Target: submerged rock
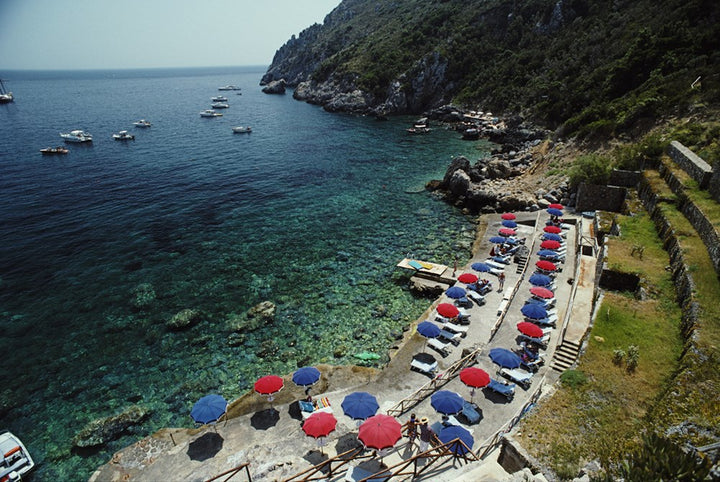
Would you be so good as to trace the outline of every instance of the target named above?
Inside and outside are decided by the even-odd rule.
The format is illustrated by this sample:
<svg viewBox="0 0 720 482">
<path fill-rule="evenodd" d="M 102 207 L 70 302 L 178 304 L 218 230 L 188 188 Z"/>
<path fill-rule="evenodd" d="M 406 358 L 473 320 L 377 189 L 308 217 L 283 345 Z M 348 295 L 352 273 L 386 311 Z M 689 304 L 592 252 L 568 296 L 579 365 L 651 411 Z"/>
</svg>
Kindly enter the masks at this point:
<svg viewBox="0 0 720 482">
<path fill-rule="evenodd" d="M 174 315 L 171 319 L 166 322 L 167 327 L 173 330 L 180 330 L 188 327 L 194 324 L 199 320 L 200 316 L 200 312 L 196 310 L 190 309 L 184 309 Z"/>
<path fill-rule="evenodd" d="M 119 414 L 103 418 L 96 419 L 88 423 L 73 439 L 73 446 L 80 448 L 85 448 L 101 446 L 116 438 L 133 426 L 144 420 L 149 415 L 149 411 L 144 407 L 137 405 L 132 405 Z"/>
<path fill-rule="evenodd" d="M 131 305 L 136 309 L 142 309 L 148 307 L 156 298 L 156 294 L 153 287 L 150 283 L 142 283 L 136 287 L 133 291 L 133 296 L 131 300 Z"/>
<path fill-rule="evenodd" d="M 232 317 L 228 322 L 230 330 L 236 332 L 242 332 L 255 330 L 263 326 L 274 322 L 276 310 L 276 305 L 269 301 L 264 301 L 249 309 L 244 315 Z"/>
</svg>

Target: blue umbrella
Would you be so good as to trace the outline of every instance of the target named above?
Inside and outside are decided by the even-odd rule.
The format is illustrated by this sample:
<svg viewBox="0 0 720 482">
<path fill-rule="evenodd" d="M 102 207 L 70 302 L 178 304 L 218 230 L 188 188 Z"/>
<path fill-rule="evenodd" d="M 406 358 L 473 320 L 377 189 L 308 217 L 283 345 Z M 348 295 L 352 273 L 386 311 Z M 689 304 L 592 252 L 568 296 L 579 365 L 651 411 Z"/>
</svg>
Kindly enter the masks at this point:
<svg viewBox="0 0 720 482">
<path fill-rule="evenodd" d="M 511 369 L 518 368 L 521 363 L 521 359 L 518 355 L 511 351 L 503 348 L 494 348 L 490 350 L 489 356 L 493 362 L 497 364 L 501 367 Z"/>
<path fill-rule="evenodd" d="M 464 455 L 472 448 L 474 441 L 471 433 L 466 429 L 457 425 L 452 425 L 443 428 L 438 435 L 439 438 L 442 443 L 446 444 L 454 440 L 459 439 L 465 444 L 465 446 L 459 443 L 454 444 L 449 448 L 457 455 Z"/>
<path fill-rule="evenodd" d="M 418 333 L 427 338 L 434 338 L 440 335 L 441 330 L 437 325 L 429 321 L 424 321 L 419 323 L 417 329 Z"/>
<path fill-rule="evenodd" d="M 221 395 L 212 394 L 203 397 L 195 403 L 190 414 L 194 421 L 201 424 L 207 424 L 215 422 L 226 413 L 228 404 L 226 400 Z"/>
<path fill-rule="evenodd" d="M 503 226 L 509 228 L 515 228 L 517 227 L 517 223 L 515 221 L 511 220 L 503 220 L 502 223 Z"/>
<path fill-rule="evenodd" d="M 292 380 L 296 385 L 301 386 L 308 386 L 312 385 L 318 381 L 320 377 L 320 372 L 317 368 L 313 367 L 302 367 L 293 373 Z"/>
<path fill-rule="evenodd" d="M 464 403 L 463 398 L 458 394 L 448 390 L 442 390 L 435 393 L 431 396 L 431 406 L 438 412 L 449 415 L 458 413 L 462 410 Z"/>
<path fill-rule="evenodd" d="M 549 276 L 537 273 L 532 275 L 529 279 L 530 283 L 535 286 L 547 286 L 551 284 L 553 280 Z"/>
<path fill-rule="evenodd" d="M 476 271 L 481 272 L 490 272 L 492 268 L 491 266 L 486 263 L 482 262 L 476 262 L 471 265 L 471 268 Z"/>
<path fill-rule="evenodd" d="M 554 208 L 549 208 L 545 211 L 552 216 L 562 216 L 563 213 L 562 210 Z"/>
<path fill-rule="evenodd" d="M 538 320 L 547 317 L 547 311 L 541 304 L 531 303 L 523 306 L 521 310 L 522 314 L 526 317 L 530 319 L 534 319 Z"/>
<path fill-rule="evenodd" d="M 344 414 L 356 420 L 364 420 L 374 415 L 379 408 L 379 404 L 374 396 L 367 392 L 355 392 L 346 396 L 341 404 Z"/>
<path fill-rule="evenodd" d="M 445 294 L 449 297 L 454 299 L 458 299 L 462 298 L 466 296 L 466 291 L 462 288 L 458 286 L 452 286 L 446 290 Z"/>
<path fill-rule="evenodd" d="M 500 236 L 493 236 L 488 240 L 492 243 L 495 244 L 502 244 L 506 242 L 507 240 L 507 238 Z"/>
<path fill-rule="evenodd" d="M 561 242 L 563 241 L 563 237 L 558 234 L 552 233 L 544 233 L 543 235 L 543 239 L 548 240 L 552 240 L 556 241 Z"/>
<path fill-rule="evenodd" d="M 542 250 L 537 251 L 538 256 L 542 257 L 553 258 L 558 258 L 559 254 L 555 251 L 546 249 Z"/>
</svg>

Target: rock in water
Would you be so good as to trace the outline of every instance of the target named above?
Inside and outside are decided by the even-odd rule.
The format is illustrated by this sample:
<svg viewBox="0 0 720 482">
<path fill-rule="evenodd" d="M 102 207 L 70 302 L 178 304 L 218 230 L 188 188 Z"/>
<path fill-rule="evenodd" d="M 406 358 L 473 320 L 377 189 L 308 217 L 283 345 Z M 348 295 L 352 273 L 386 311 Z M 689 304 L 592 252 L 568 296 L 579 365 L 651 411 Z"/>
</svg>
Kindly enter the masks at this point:
<svg viewBox="0 0 720 482">
<path fill-rule="evenodd" d="M 266 86 L 262 88 L 262 92 L 269 94 L 284 94 L 286 90 L 286 84 L 284 78 L 279 80 L 271 81 Z"/>
<path fill-rule="evenodd" d="M 200 312 L 196 310 L 190 309 L 184 309 L 174 315 L 171 319 L 166 322 L 167 327 L 173 330 L 180 330 L 188 327 L 192 325 L 198 321 L 200 316 Z"/>
<path fill-rule="evenodd" d="M 252 331 L 260 327 L 274 322 L 276 309 L 276 305 L 269 301 L 263 301 L 248 310 L 244 316 L 235 316 L 229 320 L 229 328 L 231 331 L 238 332 Z"/>
<path fill-rule="evenodd" d="M 131 427 L 145 419 L 149 414 L 147 409 L 138 405 L 132 405 L 119 414 L 113 416 L 96 419 L 88 423 L 81 431 L 77 433 L 73 440 L 73 446 L 80 448 L 85 448 L 101 446 L 116 438 Z"/>
</svg>

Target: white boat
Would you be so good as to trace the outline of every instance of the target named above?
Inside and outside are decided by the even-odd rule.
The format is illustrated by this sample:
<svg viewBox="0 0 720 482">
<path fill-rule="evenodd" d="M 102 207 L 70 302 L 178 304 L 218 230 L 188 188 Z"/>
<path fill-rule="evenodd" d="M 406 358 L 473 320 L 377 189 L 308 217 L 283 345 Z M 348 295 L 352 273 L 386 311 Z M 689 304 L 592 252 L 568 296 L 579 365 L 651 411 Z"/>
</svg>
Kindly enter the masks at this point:
<svg viewBox="0 0 720 482">
<path fill-rule="evenodd" d="M 210 99 L 214 102 L 227 102 L 228 100 L 229 99 L 223 96 L 215 96 Z"/>
<path fill-rule="evenodd" d="M 218 90 L 221 91 L 240 90 L 241 90 L 241 88 L 234 85 L 225 85 L 227 86 L 219 87 Z"/>
<path fill-rule="evenodd" d="M 69 133 L 61 133 L 60 135 L 66 142 L 81 143 L 88 142 L 92 142 L 92 135 L 81 130 L 74 130 Z"/>
<path fill-rule="evenodd" d="M 14 98 L 12 92 L 8 92 L 3 84 L 1 78 L 0 81 L 0 103 L 10 103 L 14 101 Z"/>
<path fill-rule="evenodd" d="M 125 130 L 123 130 L 116 134 L 113 134 L 113 139 L 118 140 L 133 140 L 135 139 L 134 135 L 130 134 Z"/>
<path fill-rule="evenodd" d="M 233 133 L 251 133 L 253 129 L 249 126 L 237 126 L 232 128 Z"/>
<path fill-rule="evenodd" d="M 216 103 L 212 103 L 211 106 L 214 109 L 222 109 L 229 108 L 229 104 L 220 102 L 214 102 Z"/>
<path fill-rule="evenodd" d="M 145 120 L 146 119 L 142 119 L 138 121 L 133 124 L 137 127 L 139 127 L 144 128 L 152 126 L 150 122 Z"/>
<path fill-rule="evenodd" d="M 14 435 L 7 431 L 0 434 L 0 454 L 3 454 L 3 459 L 0 465 L 0 481 L 18 482 L 24 476 L 34 468 L 35 464 L 30 454 L 22 442 Z"/>
<path fill-rule="evenodd" d="M 211 109 L 208 109 L 201 112 L 200 111 L 200 116 L 203 117 L 219 117 L 223 115 L 222 113 L 216 112 Z"/>
<path fill-rule="evenodd" d="M 49 147 L 41 149 L 40 152 L 44 155 L 65 154 L 66 154 L 70 151 L 68 149 L 62 146 L 59 146 L 55 147 Z"/>
</svg>

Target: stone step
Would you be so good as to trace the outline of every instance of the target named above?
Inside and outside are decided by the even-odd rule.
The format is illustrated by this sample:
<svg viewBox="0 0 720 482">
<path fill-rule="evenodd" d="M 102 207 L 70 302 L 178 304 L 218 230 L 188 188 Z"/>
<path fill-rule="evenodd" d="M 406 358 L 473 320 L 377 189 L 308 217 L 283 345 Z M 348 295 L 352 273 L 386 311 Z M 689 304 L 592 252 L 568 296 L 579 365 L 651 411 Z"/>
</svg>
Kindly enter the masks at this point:
<svg viewBox="0 0 720 482">
<path fill-rule="evenodd" d="M 555 351 L 555 355 L 562 354 L 568 356 L 575 357 L 575 358 L 579 355 L 579 351 L 577 348 L 564 345 L 560 345 Z"/>
</svg>

